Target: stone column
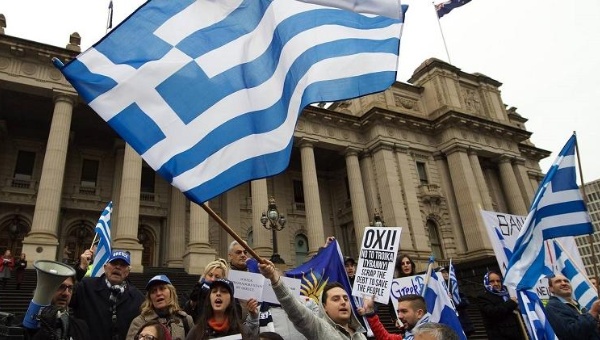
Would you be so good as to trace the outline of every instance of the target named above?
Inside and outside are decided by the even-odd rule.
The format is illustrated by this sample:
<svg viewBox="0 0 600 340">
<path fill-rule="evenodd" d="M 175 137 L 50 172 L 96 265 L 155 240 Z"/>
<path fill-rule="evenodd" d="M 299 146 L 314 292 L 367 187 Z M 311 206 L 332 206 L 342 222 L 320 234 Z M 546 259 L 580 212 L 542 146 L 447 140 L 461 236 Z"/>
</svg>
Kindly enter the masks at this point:
<svg viewBox="0 0 600 340">
<path fill-rule="evenodd" d="M 400 249 L 407 252 L 416 250 L 409 235 L 408 223 L 400 180 L 397 170 L 397 162 L 394 154 L 392 150 L 392 145 L 381 142 L 374 147 L 373 156 L 373 162 L 375 166 L 375 173 L 379 195 L 381 200 L 382 217 L 386 225 L 392 227 L 403 227 L 404 231 L 401 240 Z"/>
<path fill-rule="evenodd" d="M 527 215 L 527 210 L 524 200 L 518 185 L 516 177 L 511 164 L 512 158 L 508 156 L 504 155 L 501 156 L 498 164 L 503 188 L 506 195 L 506 200 L 511 214 L 520 215 Z"/>
<path fill-rule="evenodd" d="M 57 258 L 58 234 L 58 227 L 65 170 L 73 108 L 77 98 L 74 94 L 59 92 L 54 92 L 54 109 L 42 168 L 42 172 L 39 184 L 31 231 L 23 241 L 23 252 L 28 253 L 28 259 L 31 263 L 39 259 L 53 260 Z"/>
<path fill-rule="evenodd" d="M 195 274 L 199 275 L 203 274 L 206 264 L 216 259 L 216 250 L 210 246 L 209 231 L 209 216 L 203 208 L 196 203 L 190 202 L 190 216 L 189 239 L 186 253 L 183 257 L 184 268 L 188 274 Z M 209 202 L 203 203 L 208 206 Z"/>
<path fill-rule="evenodd" d="M 169 243 L 167 261 L 167 267 L 172 267 L 179 268 L 183 267 L 183 257 L 185 250 L 185 238 L 186 206 L 186 199 L 180 190 L 172 186 L 171 189 L 171 199 L 169 213 L 169 227 L 168 232 L 169 236 L 168 243 Z"/>
<path fill-rule="evenodd" d="M 406 207 L 408 224 L 404 226 L 408 232 L 403 237 L 411 236 L 415 251 L 423 251 L 423 255 L 429 255 L 430 252 L 428 244 L 429 238 L 425 231 L 423 218 L 421 213 L 420 204 L 417 194 L 415 183 L 412 176 L 412 171 L 416 166 L 415 160 L 408 156 L 408 148 L 404 146 L 396 146 L 396 153 L 397 159 L 400 169 L 400 176 L 402 187 L 406 200 Z"/>
<path fill-rule="evenodd" d="M 260 221 L 263 212 L 266 212 L 269 202 L 268 203 L 267 183 L 266 179 L 261 179 L 252 181 L 251 184 L 252 206 L 253 248 L 259 256 L 268 258 L 272 255 L 273 251 L 271 232 L 263 227 Z M 280 209 L 281 205 L 277 208 Z M 282 256 L 284 260 L 286 259 Z"/>
<path fill-rule="evenodd" d="M 437 152 L 434 157 L 438 170 L 440 176 L 441 188 L 447 199 L 445 201 L 447 205 L 453 233 L 454 237 L 454 246 L 458 251 L 460 253 L 466 253 L 467 248 L 464 231 L 461 227 L 460 216 L 454 197 L 455 195 L 446 158 L 443 154 Z M 451 253 L 457 251 L 447 245 L 446 249 Z"/>
<path fill-rule="evenodd" d="M 325 242 L 324 227 L 319 192 L 317 173 L 313 145 L 311 141 L 307 140 L 302 140 L 299 144 L 301 155 L 303 188 L 305 201 L 306 220 L 308 233 L 309 249 L 309 256 L 315 255 L 319 248 Z"/>
<path fill-rule="evenodd" d="M 480 213 L 482 205 L 479 190 L 476 183 L 473 179 L 475 176 L 473 172 L 467 151 L 467 148 L 461 145 L 455 145 L 445 151 L 447 158 L 453 188 L 455 195 L 457 207 L 460 215 L 460 223 L 457 227 L 462 228 L 465 235 L 468 254 L 476 256 L 486 255 L 488 251 L 492 249 L 491 244 Z"/>
<path fill-rule="evenodd" d="M 116 138 L 114 145 L 114 154 L 115 158 L 114 165 L 113 182 L 112 189 L 111 198 L 113 202 L 113 209 L 111 223 L 111 234 L 114 239 L 118 229 L 118 219 L 113 217 L 118 216 L 118 212 L 120 204 L 120 195 L 122 175 L 124 157 L 125 147 L 125 143 L 122 139 Z"/>
<path fill-rule="evenodd" d="M 356 240 L 362 240 L 365 228 L 365 227 L 369 226 L 369 216 L 367 208 L 363 184 L 357 151 L 352 149 L 347 149 L 345 155 L 347 172 L 350 196 Z"/>
<path fill-rule="evenodd" d="M 141 180 L 142 159 L 130 145 L 126 144 L 125 148 L 121 184 L 121 188 L 119 198 L 120 205 L 117 217 L 119 227 L 113 242 L 113 249 L 123 249 L 131 252 L 131 270 L 134 272 L 143 272 L 143 267 L 141 263 L 143 246 L 139 244 L 137 237 L 139 221 Z"/>
<path fill-rule="evenodd" d="M 519 187 L 520 187 L 522 195 L 525 199 L 526 206 L 528 209 L 531 205 L 535 193 L 534 189 L 531 184 L 527 170 L 525 166 L 525 158 L 515 158 L 513 165 L 513 169 L 517 179 Z"/>
<path fill-rule="evenodd" d="M 468 152 L 471 165 L 480 194 L 482 201 L 483 209 L 488 211 L 492 211 L 492 202 L 488 188 L 485 179 L 483 175 L 483 171 L 480 164 L 478 155 L 476 150 L 471 148 Z"/>
<path fill-rule="evenodd" d="M 376 192 L 377 188 L 375 178 L 373 171 L 373 162 L 371 154 L 363 154 L 362 160 L 360 158 L 360 163 L 361 173 L 363 176 L 363 181 L 364 187 L 367 212 L 369 216 L 374 213 L 378 206 L 377 198 L 377 194 Z"/>
</svg>

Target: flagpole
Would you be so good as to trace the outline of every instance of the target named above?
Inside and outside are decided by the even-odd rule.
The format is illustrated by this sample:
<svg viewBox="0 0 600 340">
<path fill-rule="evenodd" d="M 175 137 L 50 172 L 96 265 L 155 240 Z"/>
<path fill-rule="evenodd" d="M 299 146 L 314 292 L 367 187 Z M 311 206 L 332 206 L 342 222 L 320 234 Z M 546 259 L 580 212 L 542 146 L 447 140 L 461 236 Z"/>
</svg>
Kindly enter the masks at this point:
<svg viewBox="0 0 600 340">
<path fill-rule="evenodd" d="M 448 61 L 449 64 L 452 64 L 451 61 L 447 46 L 446 42 L 441 25 L 440 19 L 437 13 L 434 2 L 432 2 L 433 7 L 436 13 L 437 20 L 444 46 Z"/>
<path fill-rule="evenodd" d="M 583 201 L 586 206 L 587 211 L 588 198 L 586 194 L 585 184 L 582 171 L 581 160 L 579 151 L 577 138 L 575 138 L 575 150 L 576 152 L 580 178 L 581 182 L 581 188 L 583 199 Z M 594 248 L 594 241 L 593 239 L 594 229 L 591 234 L 588 234 L 588 241 L 590 245 L 591 250 L 590 252 L 592 260 L 593 270 L 596 280 L 598 280 L 597 257 Z M 576 136 L 576 130 L 572 133 Z M 600 297 L 600 292 L 598 292 L 598 296 Z"/>
<path fill-rule="evenodd" d="M 427 289 L 430 278 L 432 271 L 434 257 L 432 254 L 429 258 L 428 267 L 427 269 L 423 287 L 421 291 L 421 296 L 424 297 Z"/>
<path fill-rule="evenodd" d="M 234 240 L 238 242 L 240 246 L 241 246 L 248 251 L 250 255 L 256 259 L 260 263 L 265 263 L 263 258 L 258 255 L 253 249 L 248 246 L 246 242 L 242 240 L 240 236 L 232 229 L 228 225 L 221 217 L 217 215 L 215 211 L 203 202 L 200 206 L 224 229 L 228 234 L 234 238 Z"/>
<path fill-rule="evenodd" d="M 95 243 L 98 236 L 98 233 L 95 233 L 95 235 L 91 244 L 89 250 L 92 250 L 94 243 Z"/>
</svg>

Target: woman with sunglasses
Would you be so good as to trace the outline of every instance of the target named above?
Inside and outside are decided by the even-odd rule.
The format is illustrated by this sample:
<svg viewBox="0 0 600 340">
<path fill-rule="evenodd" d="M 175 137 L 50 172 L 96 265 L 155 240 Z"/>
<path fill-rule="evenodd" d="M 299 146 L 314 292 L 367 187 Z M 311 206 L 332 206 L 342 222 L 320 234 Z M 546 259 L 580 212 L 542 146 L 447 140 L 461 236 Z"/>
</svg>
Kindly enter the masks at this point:
<svg viewBox="0 0 600 340">
<path fill-rule="evenodd" d="M 141 327 L 134 337 L 134 340 L 173 340 L 169 332 L 166 327 L 156 320 L 152 320 L 141 326 Z"/>
<path fill-rule="evenodd" d="M 242 339 L 257 339 L 259 334 L 258 309 L 258 301 L 251 299 L 247 301 L 248 316 L 243 324 L 235 306 L 234 297 L 234 286 L 232 282 L 226 279 L 216 279 L 210 285 L 210 294 L 204 304 L 204 308 L 198 321 L 187 336 L 186 340 L 199 340 L 210 339 L 239 334 Z"/>
<path fill-rule="evenodd" d="M 192 327 L 194 323 L 192 318 L 180 308 L 175 287 L 171 283 L 170 279 L 165 275 L 157 275 L 150 279 L 146 287 L 146 298 L 141 307 L 141 314 L 132 321 L 127 334 L 127 340 L 134 339 L 134 335 L 138 333 L 142 326 L 148 322 L 153 320 L 158 322 L 166 328 L 170 336 L 174 340 L 184 340 Z"/>
</svg>

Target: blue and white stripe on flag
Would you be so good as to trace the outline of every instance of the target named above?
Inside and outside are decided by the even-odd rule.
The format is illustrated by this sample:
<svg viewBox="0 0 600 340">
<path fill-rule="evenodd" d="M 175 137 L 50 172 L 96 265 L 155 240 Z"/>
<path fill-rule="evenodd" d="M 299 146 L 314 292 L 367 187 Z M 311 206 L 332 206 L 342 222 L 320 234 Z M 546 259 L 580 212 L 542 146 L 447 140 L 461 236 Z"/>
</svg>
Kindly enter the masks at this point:
<svg viewBox="0 0 600 340">
<path fill-rule="evenodd" d="M 517 293 L 519 306 L 529 334 L 531 340 L 553 340 L 558 339 L 546 317 L 544 308 L 536 293 L 530 290 L 518 290 Z"/>
<path fill-rule="evenodd" d="M 93 267 L 90 277 L 100 277 L 104 272 L 104 265 L 112 253 L 111 250 L 111 217 L 113 206 L 113 204 L 111 200 L 103 211 L 95 227 L 95 232 L 98 236 L 99 242 L 94 256 Z"/>
<path fill-rule="evenodd" d="M 435 272 L 431 271 L 429 279 L 425 288 L 425 292 L 423 296 L 426 302 L 428 312 L 431 314 L 430 322 L 436 322 L 445 324 L 454 329 L 459 336 L 459 338 L 465 340 L 467 339 L 459 320 L 456 312 L 442 282 L 438 278 Z"/>
<path fill-rule="evenodd" d="M 545 254 L 543 246 L 544 240 L 567 236 L 574 236 L 591 233 L 593 229 L 587 209 L 576 182 L 575 152 L 576 144 L 576 137 L 574 133 L 561 151 L 545 177 L 537 191 L 528 215 L 517 241 L 505 275 L 505 285 L 519 290 L 532 288 L 541 276 L 548 273 L 544 264 Z"/>
<path fill-rule="evenodd" d="M 449 289 L 453 300 L 455 305 L 459 305 L 461 302 L 457 278 L 456 276 L 455 269 L 452 263 L 452 259 L 450 259 L 448 274 L 449 272 L 449 285 L 450 285 Z"/>
<path fill-rule="evenodd" d="M 584 272 L 577 268 L 573 261 L 557 240 L 553 240 L 555 255 L 556 253 L 556 269 L 570 281 L 573 289 L 573 295 L 575 299 L 580 305 L 586 307 L 588 311 L 591 309 L 591 305 L 598 299 L 597 292 L 592 285 L 592 284 L 587 278 Z"/>
<path fill-rule="evenodd" d="M 288 167 L 294 129 L 301 110 L 310 103 L 343 100 L 385 90 L 395 82 L 401 31 L 403 20 L 354 12 L 291 0 L 243 0 L 221 1 L 199 0 L 150 0 L 95 45 L 64 66 L 54 61 L 83 99 L 163 177 L 196 203 L 202 203 L 246 181 L 276 175 Z"/>
</svg>

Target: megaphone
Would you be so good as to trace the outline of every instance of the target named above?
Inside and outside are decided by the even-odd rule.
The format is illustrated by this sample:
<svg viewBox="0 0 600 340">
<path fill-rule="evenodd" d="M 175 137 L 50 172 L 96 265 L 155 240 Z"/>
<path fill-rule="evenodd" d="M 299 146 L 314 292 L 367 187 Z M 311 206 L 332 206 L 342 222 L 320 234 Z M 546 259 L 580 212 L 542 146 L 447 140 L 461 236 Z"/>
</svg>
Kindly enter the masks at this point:
<svg viewBox="0 0 600 340">
<path fill-rule="evenodd" d="M 38 260 L 33 263 L 37 273 L 37 283 L 34 296 L 29 306 L 23 322 L 23 326 L 30 329 L 35 329 L 39 328 L 38 314 L 43 307 L 50 305 L 50 304 L 55 293 L 58 288 L 66 278 L 75 276 L 75 270 L 69 266 L 59 262 L 47 260 Z"/>
</svg>

